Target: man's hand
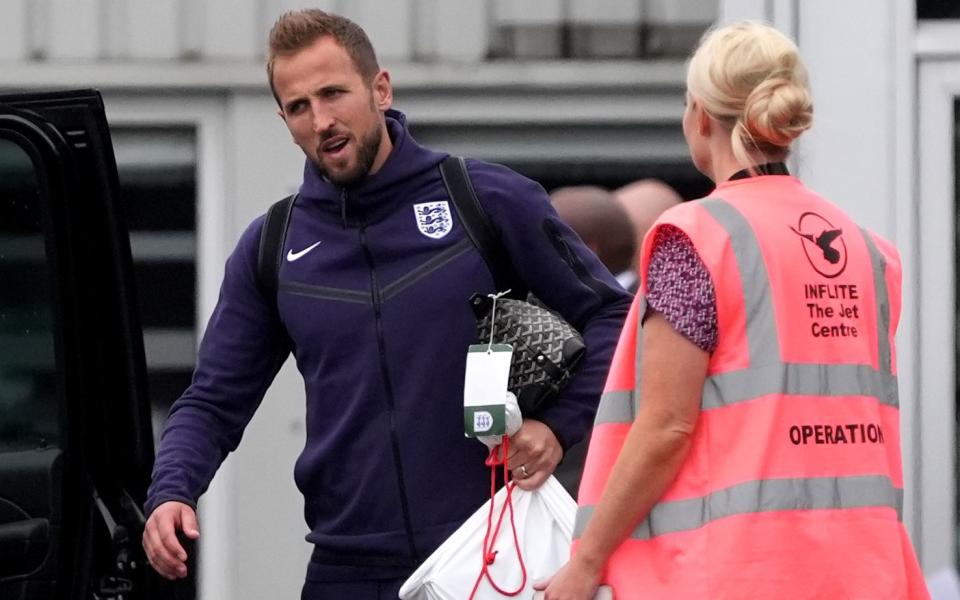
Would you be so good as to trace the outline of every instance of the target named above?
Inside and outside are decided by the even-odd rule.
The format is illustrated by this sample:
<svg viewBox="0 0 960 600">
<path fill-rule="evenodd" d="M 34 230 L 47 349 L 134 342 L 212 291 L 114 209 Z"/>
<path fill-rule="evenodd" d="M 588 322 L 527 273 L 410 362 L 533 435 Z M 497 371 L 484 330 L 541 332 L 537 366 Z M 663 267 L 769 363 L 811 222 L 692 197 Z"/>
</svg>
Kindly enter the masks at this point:
<svg viewBox="0 0 960 600">
<path fill-rule="evenodd" d="M 143 536 L 143 546 L 149 562 L 160 575 L 170 580 L 186 577 L 187 573 L 186 561 L 187 553 L 177 538 L 177 531 L 182 531 L 189 539 L 196 540 L 200 535 L 195 511 L 189 505 L 175 501 L 168 501 L 158 506 L 151 514 L 146 523 Z"/>
<path fill-rule="evenodd" d="M 531 419 L 524 419 L 520 430 L 510 438 L 510 454 L 508 458 L 508 465 L 518 487 L 525 490 L 533 490 L 543 484 L 553 472 L 563 456 L 562 447 L 551 429 L 542 422 Z"/>
</svg>

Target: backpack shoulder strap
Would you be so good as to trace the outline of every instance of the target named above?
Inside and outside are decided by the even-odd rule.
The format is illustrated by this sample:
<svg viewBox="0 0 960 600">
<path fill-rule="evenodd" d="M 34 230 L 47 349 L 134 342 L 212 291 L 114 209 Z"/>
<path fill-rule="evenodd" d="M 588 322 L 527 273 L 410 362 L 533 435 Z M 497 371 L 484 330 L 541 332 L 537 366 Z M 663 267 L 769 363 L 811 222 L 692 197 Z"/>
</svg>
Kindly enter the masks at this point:
<svg viewBox="0 0 960 600">
<path fill-rule="evenodd" d="M 259 282 L 264 289 L 276 294 L 278 289 L 279 273 L 285 239 L 293 206 L 298 195 L 294 194 L 276 202 L 269 208 L 262 228 L 259 246 L 257 269 L 257 277 Z"/>
<path fill-rule="evenodd" d="M 463 158 L 450 155 L 440 163 L 440 170 L 448 195 L 452 201 L 456 212 L 469 237 L 483 258 L 492 274 L 498 291 L 512 289 L 511 297 L 525 292 L 517 288 L 520 280 L 511 265 L 510 261 L 479 200 L 471 181 Z"/>
</svg>

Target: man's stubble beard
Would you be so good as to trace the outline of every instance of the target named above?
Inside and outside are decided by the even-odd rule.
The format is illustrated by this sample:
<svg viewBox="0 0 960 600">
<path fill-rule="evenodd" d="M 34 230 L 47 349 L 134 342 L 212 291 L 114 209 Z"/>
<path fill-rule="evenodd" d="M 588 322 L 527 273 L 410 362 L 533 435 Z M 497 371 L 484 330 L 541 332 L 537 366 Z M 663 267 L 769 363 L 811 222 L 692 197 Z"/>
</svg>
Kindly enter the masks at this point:
<svg viewBox="0 0 960 600">
<path fill-rule="evenodd" d="M 321 142 L 316 149 L 318 159 L 314 162 L 320 171 L 326 179 L 335 184 L 343 186 L 349 186 L 355 184 L 368 175 L 375 161 L 382 140 L 383 132 L 378 123 L 366 136 L 357 141 L 357 164 L 355 168 L 349 171 L 336 174 L 325 167 L 321 159 L 322 153 L 320 149 Z"/>
</svg>

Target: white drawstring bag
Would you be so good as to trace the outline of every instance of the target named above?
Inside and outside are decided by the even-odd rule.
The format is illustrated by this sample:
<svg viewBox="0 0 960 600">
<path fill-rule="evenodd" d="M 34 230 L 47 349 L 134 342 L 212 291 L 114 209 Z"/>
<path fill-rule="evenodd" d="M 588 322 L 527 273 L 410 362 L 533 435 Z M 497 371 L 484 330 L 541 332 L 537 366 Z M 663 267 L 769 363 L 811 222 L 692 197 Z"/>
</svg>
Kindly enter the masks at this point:
<svg viewBox="0 0 960 600">
<path fill-rule="evenodd" d="M 511 493 L 517 537 L 526 571 L 526 582 L 521 592 L 509 597 L 524 600 L 531 600 L 534 596 L 533 584 L 551 576 L 568 561 L 577 504 L 552 475 L 542 486 L 530 493 L 515 487 Z M 443 543 L 406 581 L 399 591 L 401 600 L 465 600 L 469 598 L 483 566 L 483 546 L 490 508 L 488 501 Z M 493 546 L 495 561 L 486 568 L 490 578 L 503 590 L 516 591 L 523 580 L 521 564 L 518 559 L 508 509 Z M 474 596 L 475 600 L 501 600 L 508 597 L 498 592 L 484 576 Z M 495 495 L 493 523 L 495 527 L 507 494 L 506 485 Z"/>
</svg>

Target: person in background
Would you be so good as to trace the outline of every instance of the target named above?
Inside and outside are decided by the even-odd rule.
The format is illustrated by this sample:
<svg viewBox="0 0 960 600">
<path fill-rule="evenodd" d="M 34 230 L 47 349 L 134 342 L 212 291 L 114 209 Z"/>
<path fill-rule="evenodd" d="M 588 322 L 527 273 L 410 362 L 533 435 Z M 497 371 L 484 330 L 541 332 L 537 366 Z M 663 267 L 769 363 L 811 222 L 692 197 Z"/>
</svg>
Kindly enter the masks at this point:
<svg viewBox="0 0 960 600">
<path fill-rule="evenodd" d="M 613 195 L 627 213 L 634 228 L 638 249 L 642 244 L 644 237 L 658 217 L 666 210 L 682 202 L 682 197 L 669 185 L 657 179 L 649 178 L 632 182 L 613 191 Z"/>
<path fill-rule="evenodd" d="M 656 222 L 641 248 L 642 285 L 619 342 L 593 432 L 579 496 L 579 508 L 572 559 L 546 584 L 546 600 L 587 600 L 602 582 L 610 585 L 617 600 L 647 599 L 832 598 L 929 598 L 924 580 L 901 519 L 903 488 L 894 339 L 900 315 L 902 274 L 897 249 L 788 173 L 784 163 L 793 141 L 812 125 L 813 107 L 805 68 L 794 43 L 767 24 L 742 22 L 708 31 L 689 62 L 683 130 L 695 166 L 717 184 L 708 198 L 671 208 Z"/>
<path fill-rule="evenodd" d="M 633 266 L 635 253 L 639 240 L 635 239 L 632 225 L 626 211 L 609 191 L 596 186 L 571 186 L 556 189 L 550 193 L 551 203 L 561 219 L 570 226 L 616 278 L 623 288 L 632 293 L 636 290 L 638 280 Z"/>
<path fill-rule="evenodd" d="M 186 552 L 175 535 L 200 536 L 194 507 L 227 454 L 234 449 L 280 366 L 292 352 L 305 383 L 306 443 L 294 469 L 313 549 L 301 598 L 366 600 L 395 598 L 403 581 L 489 497 L 489 477 L 484 446 L 464 436 L 463 391 L 467 348 L 478 336 L 469 297 L 496 292 L 490 270 L 453 212 L 438 166 L 449 155 L 420 146 L 409 133 L 403 113 L 393 110 L 391 76 L 379 66 L 367 34 L 351 20 L 316 9 L 285 13 L 271 29 L 267 72 L 281 119 L 305 155 L 303 182 L 292 206 L 275 290 L 260 280 L 258 266 L 264 217 L 257 218 L 245 231 L 227 262 L 219 300 L 201 342 L 194 381 L 172 408 L 162 435 L 146 506 L 148 516 L 143 543 L 152 566 L 166 578 L 186 576 Z M 582 333 L 588 350 L 576 374 L 554 403 L 526 417 L 510 444 L 509 466 L 520 488 L 534 489 L 548 478 L 566 450 L 583 436 L 593 418 L 614 345 L 631 300 L 611 275 L 557 216 L 541 186 L 501 166 L 470 159 L 465 164 L 480 202 L 523 284 Z"/>
<path fill-rule="evenodd" d="M 634 258 L 639 242 L 634 236 L 634 231 L 627 213 L 611 192 L 597 186 L 584 185 L 556 188 L 550 194 L 551 202 L 558 215 L 597 256 L 604 265 L 616 278 L 619 284 L 631 294 L 635 293 L 639 282 L 634 265 Z M 588 433 L 584 439 L 569 448 L 553 474 L 572 497 L 576 498 L 586 455 Z"/>
</svg>

